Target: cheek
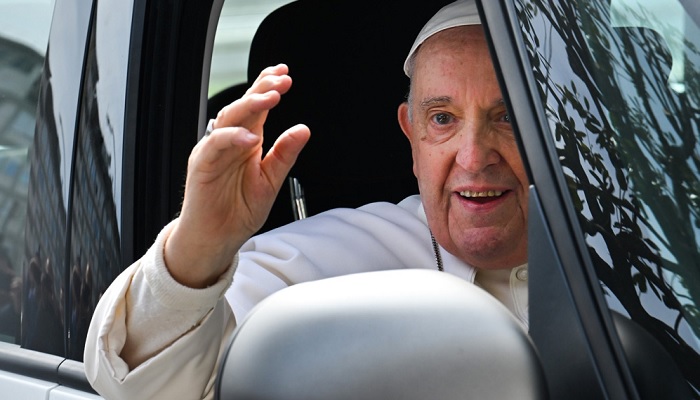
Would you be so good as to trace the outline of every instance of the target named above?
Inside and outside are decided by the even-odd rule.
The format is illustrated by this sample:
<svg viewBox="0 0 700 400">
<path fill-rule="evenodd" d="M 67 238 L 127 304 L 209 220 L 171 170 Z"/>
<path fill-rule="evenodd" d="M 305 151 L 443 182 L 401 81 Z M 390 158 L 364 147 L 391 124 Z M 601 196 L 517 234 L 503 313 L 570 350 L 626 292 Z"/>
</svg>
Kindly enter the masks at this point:
<svg viewBox="0 0 700 400">
<path fill-rule="evenodd" d="M 428 155 L 427 156 L 426 151 L 419 148 L 414 147 L 412 151 L 413 159 L 413 172 L 418 182 L 419 189 L 422 195 L 425 196 L 427 195 L 427 190 L 426 183 L 430 180 L 426 178 L 427 174 L 426 167 Z"/>
<path fill-rule="evenodd" d="M 427 148 L 422 148 L 414 152 L 414 163 L 413 165 L 414 173 L 418 180 L 423 194 L 428 194 L 427 190 L 432 192 L 437 191 L 441 191 L 449 173 L 450 159 L 447 152 L 443 149 Z"/>
<path fill-rule="evenodd" d="M 424 180 L 429 173 L 431 162 L 433 155 L 430 150 L 422 148 L 418 148 L 413 151 L 414 165 L 414 173 L 419 180 Z"/>
<path fill-rule="evenodd" d="M 518 198 L 519 203 L 522 210 L 526 219 L 527 217 L 528 204 L 529 192 L 529 180 L 526 173 L 524 166 L 518 153 L 516 152 L 517 157 L 515 160 L 515 164 L 511 164 L 511 167 L 515 176 L 519 183 L 521 189 Z"/>
<path fill-rule="evenodd" d="M 412 158 L 413 162 L 412 167 L 413 173 L 416 178 L 419 178 L 420 174 L 419 172 L 420 170 L 420 153 L 416 147 L 412 143 Z"/>
<path fill-rule="evenodd" d="M 529 188 L 529 180 L 523 164 L 521 161 L 519 165 L 518 163 L 514 170 L 518 180 L 523 188 L 525 195 L 527 195 Z"/>
<path fill-rule="evenodd" d="M 506 158 L 508 164 L 523 188 L 527 189 L 529 185 L 529 182 L 522 159 L 516 144 L 511 142 L 508 147 Z"/>
</svg>

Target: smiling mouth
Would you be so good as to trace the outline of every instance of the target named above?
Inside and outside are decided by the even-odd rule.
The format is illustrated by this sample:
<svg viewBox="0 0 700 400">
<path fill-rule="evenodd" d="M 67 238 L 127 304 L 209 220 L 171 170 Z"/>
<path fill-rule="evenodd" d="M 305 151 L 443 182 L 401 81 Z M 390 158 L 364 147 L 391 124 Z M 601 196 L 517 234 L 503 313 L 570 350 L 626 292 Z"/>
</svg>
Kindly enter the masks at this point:
<svg viewBox="0 0 700 400">
<path fill-rule="evenodd" d="M 496 199 L 502 196 L 506 192 L 495 190 L 491 190 L 489 191 L 465 191 L 459 192 L 459 195 L 464 198 L 471 201 L 475 201 L 481 203 L 485 203 Z"/>
</svg>

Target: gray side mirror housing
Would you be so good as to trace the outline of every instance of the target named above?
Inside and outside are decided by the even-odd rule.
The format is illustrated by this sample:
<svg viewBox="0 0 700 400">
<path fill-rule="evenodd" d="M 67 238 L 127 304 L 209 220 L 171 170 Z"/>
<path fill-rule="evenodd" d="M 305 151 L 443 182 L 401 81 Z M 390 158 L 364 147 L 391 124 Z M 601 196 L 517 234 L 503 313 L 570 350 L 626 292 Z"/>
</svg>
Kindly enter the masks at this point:
<svg viewBox="0 0 700 400">
<path fill-rule="evenodd" d="M 444 399 L 547 399 L 545 379 L 534 347 L 527 334 L 506 308 L 489 294 L 476 286 L 446 273 L 427 270 L 398 270 L 355 274 L 295 285 L 272 295 L 258 305 L 236 329 L 221 364 L 216 384 L 216 399 L 295 400 L 403 399 L 407 400 Z"/>
</svg>

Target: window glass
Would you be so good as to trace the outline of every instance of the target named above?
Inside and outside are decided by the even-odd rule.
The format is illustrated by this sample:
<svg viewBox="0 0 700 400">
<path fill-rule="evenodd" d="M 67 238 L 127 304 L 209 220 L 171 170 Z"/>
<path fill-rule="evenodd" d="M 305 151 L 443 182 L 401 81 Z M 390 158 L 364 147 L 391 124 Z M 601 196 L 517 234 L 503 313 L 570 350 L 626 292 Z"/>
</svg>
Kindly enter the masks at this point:
<svg viewBox="0 0 700 400">
<path fill-rule="evenodd" d="M 69 340 L 67 357 L 81 361 L 90 320 L 100 297 L 122 269 L 120 234 L 123 155 L 122 148 L 123 142 L 125 105 L 123 100 L 126 96 L 128 63 L 129 35 L 119 34 L 124 27 L 131 26 L 133 1 L 99 1 L 87 48 L 76 143 L 71 200 L 69 278 L 66 303 L 66 308 L 70 313 L 67 323 Z"/>
<path fill-rule="evenodd" d="M 233 85 L 246 82 L 247 76 L 248 55 L 253 37 L 258 26 L 265 16 L 280 6 L 289 2 L 291 0 L 226 0 L 223 6 L 216 32 L 210 74 L 209 97 Z"/>
<path fill-rule="evenodd" d="M 525 41 L 561 164 L 589 251 L 609 306 L 638 322 L 654 335 L 676 361 L 696 395 L 700 399 L 700 311 L 700 66 L 700 34 L 697 10 L 685 9 L 682 1 L 621 0 L 589 1 L 523 1 L 517 2 Z"/>
<path fill-rule="evenodd" d="M 39 83 L 45 56 L 54 1 L 44 0 L 27 0 L 23 1 L 1 0 L 0 5 L 0 340 L 15 343 L 19 342 L 22 277 L 22 261 L 24 256 L 25 228 L 30 170 L 29 171 L 28 152 L 33 140 Z"/>
<path fill-rule="evenodd" d="M 91 9 L 90 4 L 68 0 L 57 0 L 50 24 L 50 33 L 40 77 L 37 81 L 38 95 L 34 136 L 28 151 L 29 177 L 22 263 L 23 273 L 21 332 L 20 343 L 24 348 L 63 356 L 66 350 L 66 320 L 69 316 L 65 308 L 68 289 L 66 282 L 68 278 L 66 239 L 68 223 L 69 192 L 79 98 L 87 34 Z"/>
</svg>

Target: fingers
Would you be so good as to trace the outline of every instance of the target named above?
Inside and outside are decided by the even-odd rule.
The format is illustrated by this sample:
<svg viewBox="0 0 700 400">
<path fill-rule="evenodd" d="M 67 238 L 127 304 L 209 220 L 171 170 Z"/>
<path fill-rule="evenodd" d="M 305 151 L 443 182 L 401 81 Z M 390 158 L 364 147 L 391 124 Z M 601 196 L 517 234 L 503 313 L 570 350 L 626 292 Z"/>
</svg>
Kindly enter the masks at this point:
<svg viewBox="0 0 700 400">
<path fill-rule="evenodd" d="M 239 127 L 229 127 L 216 129 L 207 137 L 196 145 L 192 153 L 192 157 L 200 168 L 208 168 L 205 166 L 214 166 L 222 164 L 227 164 L 232 160 L 242 160 L 248 157 L 248 155 L 258 151 L 261 147 L 262 137 L 243 128 Z"/>
<path fill-rule="evenodd" d="M 275 142 L 261 163 L 261 172 L 266 175 L 268 180 L 275 188 L 278 191 L 301 151 L 308 141 L 310 137 L 310 131 L 308 127 L 302 124 L 290 128 L 281 135 Z"/>
<path fill-rule="evenodd" d="M 218 129 L 209 136 L 197 144 L 191 156 L 193 161 L 201 172 L 205 173 L 213 168 L 210 172 L 218 170 L 224 165 L 239 164 L 252 157 L 257 158 L 260 162 L 260 170 L 267 180 L 275 189 L 279 189 L 298 156 L 310 137 L 310 130 L 306 125 L 300 124 L 290 128 L 279 136 L 264 158 L 260 160 L 261 154 L 262 138 L 258 135 L 239 127 L 223 128 Z"/>
<path fill-rule="evenodd" d="M 214 129 L 225 127 L 238 126 L 244 127 L 259 134 L 268 111 L 276 106 L 280 102 L 281 96 L 279 92 L 274 91 L 270 91 L 263 94 L 252 93 L 246 95 L 223 108 L 218 114 L 216 119 L 213 125 Z"/>
<path fill-rule="evenodd" d="M 287 75 L 288 69 L 286 65 L 280 64 L 263 70 L 251 87 L 242 98 L 235 101 L 220 111 L 213 125 L 214 131 L 196 146 L 191 159 L 199 172 L 208 175 L 208 170 L 214 176 L 223 169 L 234 168 L 248 162 L 258 163 L 259 168 L 247 169 L 251 173 L 257 169 L 275 189 L 279 189 L 300 152 L 310 137 L 308 126 L 300 125 L 290 128 L 279 137 L 266 156 L 262 158 L 262 129 L 269 110 L 279 104 L 281 97 L 291 87 L 291 78 Z"/>
<path fill-rule="evenodd" d="M 265 68 L 259 75 L 251 86 L 245 93 L 263 93 L 272 90 L 276 90 L 281 94 L 286 93 L 291 85 L 291 79 L 288 74 L 289 70 L 285 64 L 278 64 L 278 65 Z"/>
<path fill-rule="evenodd" d="M 241 126 L 257 133 L 261 133 L 263 123 L 269 110 L 278 104 L 282 95 L 290 89 L 292 82 L 291 78 L 287 75 L 288 69 L 286 65 L 282 64 L 273 67 L 269 67 L 262 71 L 256 80 L 248 90 L 244 96 L 225 107 L 219 112 L 213 125 L 214 129 L 229 126 Z"/>
</svg>

